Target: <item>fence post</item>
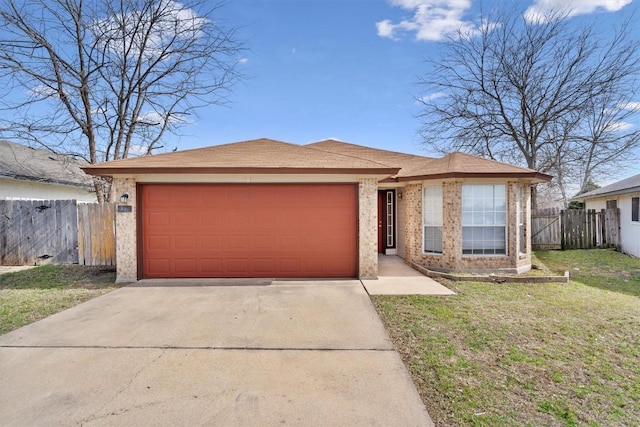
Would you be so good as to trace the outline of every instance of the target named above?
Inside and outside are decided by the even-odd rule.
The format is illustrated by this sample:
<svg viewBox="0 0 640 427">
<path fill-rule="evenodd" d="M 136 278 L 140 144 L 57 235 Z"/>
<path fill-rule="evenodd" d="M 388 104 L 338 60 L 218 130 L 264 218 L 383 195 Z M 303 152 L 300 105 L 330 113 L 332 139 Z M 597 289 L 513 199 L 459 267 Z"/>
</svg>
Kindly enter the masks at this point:
<svg viewBox="0 0 640 427">
<path fill-rule="evenodd" d="M 565 225 L 566 223 L 565 214 L 565 210 L 561 210 L 560 214 L 561 226 L 561 249 L 564 250 L 566 249 Z"/>
</svg>

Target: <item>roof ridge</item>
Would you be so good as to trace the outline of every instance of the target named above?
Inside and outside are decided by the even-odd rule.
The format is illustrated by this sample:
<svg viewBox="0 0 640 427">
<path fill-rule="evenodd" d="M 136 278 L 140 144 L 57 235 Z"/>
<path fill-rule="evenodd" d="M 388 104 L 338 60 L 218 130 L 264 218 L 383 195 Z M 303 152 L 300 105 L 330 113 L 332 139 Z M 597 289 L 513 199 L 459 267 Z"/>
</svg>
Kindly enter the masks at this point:
<svg viewBox="0 0 640 427">
<path fill-rule="evenodd" d="M 373 163 L 390 168 L 394 168 L 395 166 L 369 159 L 353 155 L 338 153 L 331 151 L 323 150 L 319 148 L 313 147 L 309 147 L 308 145 L 304 145 L 300 147 L 302 147 L 320 152 L 327 153 L 344 157 L 357 159 Z"/>
<path fill-rule="evenodd" d="M 430 160 L 435 158 L 431 157 L 423 156 L 415 154 L 407 153 L 397 151 L 389 150 L 378 148 L 365 146 L 353 143 L 331 139 L 322 140 L 314 142 L 304 145 L 309 146 L 316 144 L 320 144 L 326 142 L 334 142 L 355 147 L 382 152 L 397 154 L 410 157 L 422 159 L 428 159 Z"/>
</svg>

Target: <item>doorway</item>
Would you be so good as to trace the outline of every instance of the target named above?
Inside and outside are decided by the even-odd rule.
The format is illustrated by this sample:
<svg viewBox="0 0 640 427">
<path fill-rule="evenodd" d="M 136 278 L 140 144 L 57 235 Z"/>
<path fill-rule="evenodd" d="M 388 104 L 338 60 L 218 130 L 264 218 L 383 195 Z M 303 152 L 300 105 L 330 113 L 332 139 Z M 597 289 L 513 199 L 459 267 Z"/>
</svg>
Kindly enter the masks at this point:
<svg viewBox="0 0 640 427">
<path fill-rule="evenodd" d="M 390 250 L 395 250 L 396 246 L 396 235 L 395 190 L 392 189 L 378 190 L 378 253 L 383 254 L 389 254 Z"/>
</svg>

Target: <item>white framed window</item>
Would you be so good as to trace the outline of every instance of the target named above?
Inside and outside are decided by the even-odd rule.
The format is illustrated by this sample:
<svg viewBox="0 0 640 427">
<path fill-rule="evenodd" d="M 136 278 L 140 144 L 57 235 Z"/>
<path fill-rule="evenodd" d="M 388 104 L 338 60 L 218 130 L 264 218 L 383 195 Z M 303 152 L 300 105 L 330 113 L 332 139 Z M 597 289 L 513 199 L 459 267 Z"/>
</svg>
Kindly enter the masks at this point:
<svg viewBox="0 0 640 427">
<path fill-rule="evenodd" d="M 442 186 L 425 186 L 423 189 L 423 250 L 424 253 L 435 254 L 442 254 L 443 241 L 442 237 L 443 215 L 443 195 Z"/>
<path fill-rule="evenodd" d="M 506 255 L 507 216 L 506 199 L 506 184 L 481 184 L 477 185 L 462 185 L 462 247 L 463 255 Z"/>
</svg>

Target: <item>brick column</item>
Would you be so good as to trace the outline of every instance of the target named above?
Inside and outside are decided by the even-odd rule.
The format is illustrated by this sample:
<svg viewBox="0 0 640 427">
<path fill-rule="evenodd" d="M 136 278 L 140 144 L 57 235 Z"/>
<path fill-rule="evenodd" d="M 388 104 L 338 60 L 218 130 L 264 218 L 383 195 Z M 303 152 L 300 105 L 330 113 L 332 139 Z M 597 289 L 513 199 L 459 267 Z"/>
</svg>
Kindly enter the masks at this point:
<svg viewBox="0 0 640 427">
<path fill-rule="evenodd" d="M 445 181 L 443 184 L 443 246 L 442 260 L 440 262 L 442 267 L 454 270 L 462 268 L 462 181 Z"/>
<path fill-rule="evenodd" d="M 405 230 L 404 228 L 406 249 L 405 252 L 405 261 L 410 262 L 419 262 L 422 249 L 422 184 L 408 184 L 404 190 L 403 202 L 406 203 L 405 212 Z"/>
<path fill-rule="evenodd" d="M 377 179 L 373 178 L 361 178 L 359 181 L 359 214 L 358 229 L 359 241 L 359 278 L 363 279 L 370 278 L 377 278 L 378 272 L 378 262 L 377 239 L 378 234 L 377 201 L 377 192 L 378 188 Z"/>
<path fill-rule="evenodd" d="M 117 270 L 116 283 L 137 282 L 137 204 L 136 181 L 132 178 L 114 178 L 113 189 L 115 195 L 116 205 L 122 205 L 119 201 L 121 195 L 125 193 L 129 194 L 127 206 L 131 207 L 131 212 L 119 212 L 116 207 L 116 256 Z"/>
<path fill-rule="evenodd" d="M 513 181 L 507 181 L 507 253 L 510 260 L 509 264 L 513 266 L 517 266 L 519 255 L 519 228 L 518 219 L 519 189 L 518 183 Z"/>
</svg>

